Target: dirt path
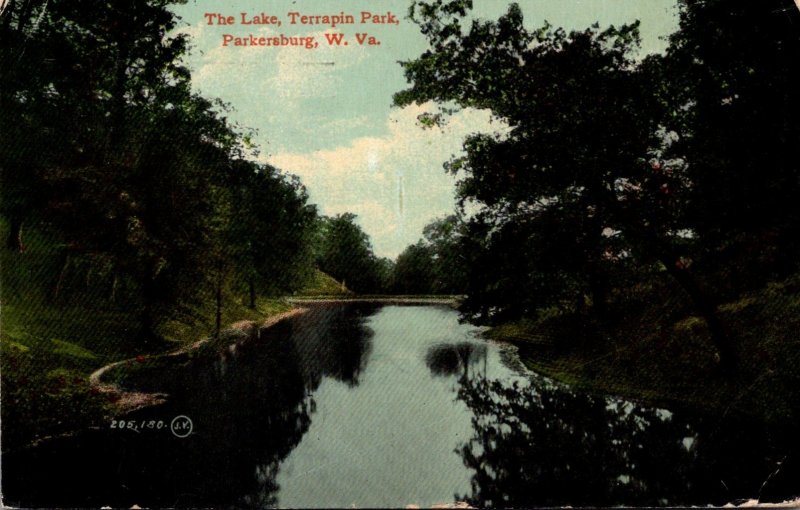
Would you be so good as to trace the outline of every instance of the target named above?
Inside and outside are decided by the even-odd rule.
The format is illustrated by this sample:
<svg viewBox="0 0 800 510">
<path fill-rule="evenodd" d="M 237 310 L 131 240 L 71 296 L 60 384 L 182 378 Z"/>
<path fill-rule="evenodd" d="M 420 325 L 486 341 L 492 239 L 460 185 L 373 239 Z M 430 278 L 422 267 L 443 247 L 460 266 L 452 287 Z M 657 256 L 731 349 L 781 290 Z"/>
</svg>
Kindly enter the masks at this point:
<svg viewBox="0 0 800 510">
<path fill-rule="evenodd" d="M 170 352 L 135 357 L 112 363 L 104 366 L 92 373 L 89 377 L 90 386 L 93 390 L 106 395 L 113 401 L 115 410 L 121 414 L 125 414 L 142 408 L 162 403 L 166 401 L 168 394 L 164 393 L 156 393 L 134 392 L 125 391 L 115 384 L 102 381 L 103 376 L 111 370 L 120 366 L 151 360 L 185 355 L 199 348 L 212 339 L 208 337 Z M 288 311 L 270 317 L 260 325 L 261 329 L 271 327 L 286 319 L 299 315 L 308 310 L 304 308 L 294 308 Z M 256 321 L 240 321 L 230 325 L 228 329 L 243 331 L 250 331 L 257 327 Z"/>
</svg>

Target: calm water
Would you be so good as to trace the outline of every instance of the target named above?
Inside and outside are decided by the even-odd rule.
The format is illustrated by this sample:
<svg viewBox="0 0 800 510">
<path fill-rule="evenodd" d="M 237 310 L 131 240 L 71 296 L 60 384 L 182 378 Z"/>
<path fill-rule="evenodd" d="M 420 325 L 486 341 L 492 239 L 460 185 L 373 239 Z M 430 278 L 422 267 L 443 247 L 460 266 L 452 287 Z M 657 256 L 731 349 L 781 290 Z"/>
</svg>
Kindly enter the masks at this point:
<svg viewBox="0 0 800 510">
<path fill-rule="evenodd" d="M 782 500 L 800 494 L 800 450 L 794 426 L 782 429 L 677 410 L 646 409 L 622 400 L 577 394 L 521 369 L 512 350 L 483 340 L 476 328 L 458 323 L 457 313 L 445 307 L 413 306 L 315 305 L 310 311 L 216 355 L 177 363 L 169 370 L 147 373 L 125 383 L 131 389 L 167 391 L 170 403 L 122 417 L 140 430 L 120 429 L 118 420 L 76 436 L 3 456 L 3 492 L 6 504 L 25 506 L 98 506 L 351 507 L 396 507 L 467 501 L 476 506 L 721 504 L 742 499 Z M 184 419 L 176 420 L 174 434 L 169 427 L 176 416 L 187 416 L 193 424 L 190 434 Z"/>
</svg>

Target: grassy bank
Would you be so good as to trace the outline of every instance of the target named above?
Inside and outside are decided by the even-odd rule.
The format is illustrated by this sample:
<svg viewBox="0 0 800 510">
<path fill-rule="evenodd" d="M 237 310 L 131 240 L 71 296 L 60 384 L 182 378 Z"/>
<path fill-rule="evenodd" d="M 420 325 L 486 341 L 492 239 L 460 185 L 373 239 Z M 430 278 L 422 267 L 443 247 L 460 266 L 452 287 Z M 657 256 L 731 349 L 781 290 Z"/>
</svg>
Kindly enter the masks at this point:
<svg viewBox="0 0 800 510">
<path fill-rule="evenodd" d="M 138 326 L 136 314 L 123 302 L 112 299 L 111 280 L 99 271 L 75 266 L 65 272 L 59 248 L 43 232 L 25 231 L 25 251 L 21 252 L 0 248 L 1 291 L 0 328 L 0 368 L 2 379 L 2 451 L 16 449 L 46 437 L 63 434 L 87 427 L 105 425 L 112 411 L 108 397 L 93 391 L 88 382 L 88 375 L 106 364 L 136 356 L 173 350 L 213 333 L 215 324 L 215 302 L 213 294 L 201 295 L 195 304 L 174 313 L 159 329 L 160 343 L 144 346 L 137 342 L 135 336 Z M 243 305 L 240 297 L 225 291 L 222 324 L 229 324 L 240 320 L 264 321 L 269 317 L 290 309 L 289 305 L 278 299 L 258 298 L 256 310 Z M 0 236 L 4 235 L 5 225 L 1 225 Z"/>
<path fill-rule="evenodd" d="M 299 297 L 314 296 L 350 296 L 355 294 L 353 292 L 329 275 L 317 269 L 314 269 L 307 283 L 300 290 L 296 295 Z"/>
<path fill-rule="evenodd" d="M 553 312 L 534 320 L 505 324 L 492 329 L 487 333 L 492 338 L 510 341 L 519 346 L 523 362 L 531 369 L 589 392 L 613 394 L 654 404 L 689 406 L 728 416 L 746 415 L 769 421 L 796 420 L 800 395 L 800 276 L 783 281 L 720 306 L 720 315 L 727 325 L 736 347 L 739 369 L 734 376 L 721 374 L 705 321 L 693 314 L 680 294 L 653 288 L 634 296 L 626 296 L 628 305 L 619 307 L 607 323 L 599 328 L 573 317 Z"/>
</svg>

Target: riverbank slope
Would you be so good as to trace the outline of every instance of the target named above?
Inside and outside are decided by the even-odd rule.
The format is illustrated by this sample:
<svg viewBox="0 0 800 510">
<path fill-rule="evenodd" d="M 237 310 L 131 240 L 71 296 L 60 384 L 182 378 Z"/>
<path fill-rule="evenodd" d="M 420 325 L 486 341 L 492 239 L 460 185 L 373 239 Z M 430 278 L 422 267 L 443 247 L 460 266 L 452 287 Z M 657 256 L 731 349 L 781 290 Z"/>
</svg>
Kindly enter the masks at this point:
<svg viewBox="0 0 800 510">
<path fill-rule="evenodd" d="M 158 340 L 145 345 L 137 340 L 138 318 L 108 275 L 100 274 L 96 268 L 65 262 L 62 255 L 63 249 L 44 233 L 31 229 L 26 231 L 24 252 L 0 247 L 1 308 L 0 313 L 0 362 L 2 410 L 2 451 L 18 448 L 39 440 L 106 423 L 108 417 L 118 413 L 120 394 L 90 383 L 90 374 L 110 364 L 131 359 L 138 365 L 157 355 L 184 349 L 213 333 L 216 319 L 216 297 L 210 292 L 201 295 L 195 303 L 175 311 L 158 329 Z M 221 323 L 223 327 L 245 321 L 262 324 L 291 310 L 292 306 L 282 299 L 258 296 L 255 309 L 244 305 L 245 299 L 224 288 Z M 324 273 L 316 271 L 308 285 L 307 292 L 349 292 Z M 0 226 L 0 236 L 7 227 L 3 222 Z"/>
<path fill-rule="evenodd" d="M 573 316 L 558 313 L 542 314 L 538 319 L 503 324 L 490 329 L 486 334 L 491 338 L 509 341 L 519 346 L 523 362 L 531 369 L 585 391 L 616 395 L 650 403 L 701 408 L 725 416 L 747 416 L 772 422 L 797 419 L 800 398 L 800 274 L 783 281 L 771 283 L 763 289 L 749 293 L 719 307 L 720 316 L 728 328 L 735 345 L 739 368 L 735 375 L 721 373 L 705 321 L 686 307 L 686 300 L 679 294 L 654 290 L 631 297 L 613 311 L 605 325 L 599 326 Z"/>
</svg>

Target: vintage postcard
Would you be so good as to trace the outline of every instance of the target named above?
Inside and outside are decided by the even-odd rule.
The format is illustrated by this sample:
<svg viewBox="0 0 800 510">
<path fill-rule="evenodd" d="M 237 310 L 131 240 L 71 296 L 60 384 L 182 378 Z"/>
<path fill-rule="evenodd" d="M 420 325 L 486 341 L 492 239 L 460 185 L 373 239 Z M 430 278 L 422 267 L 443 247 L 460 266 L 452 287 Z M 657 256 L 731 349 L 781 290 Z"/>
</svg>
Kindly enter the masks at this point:
<svg viewBox="0 0 800 510">
<path fill-rule="evenodd" d="M 94 0 L 0 0 L 0 492 L 4 508 L 518 508 L 553 507 L 800 506 L 800 93 L 800 3 L 790 0 Z"/>
</svg>

